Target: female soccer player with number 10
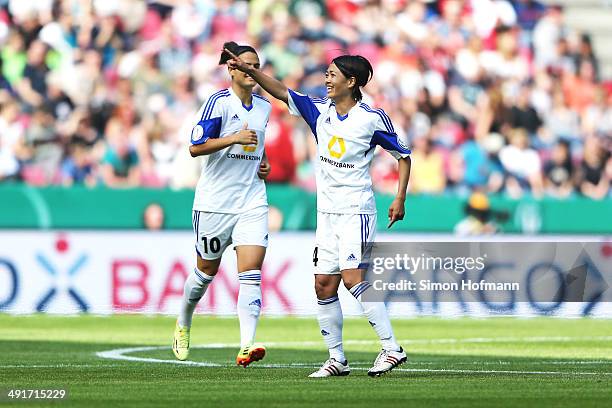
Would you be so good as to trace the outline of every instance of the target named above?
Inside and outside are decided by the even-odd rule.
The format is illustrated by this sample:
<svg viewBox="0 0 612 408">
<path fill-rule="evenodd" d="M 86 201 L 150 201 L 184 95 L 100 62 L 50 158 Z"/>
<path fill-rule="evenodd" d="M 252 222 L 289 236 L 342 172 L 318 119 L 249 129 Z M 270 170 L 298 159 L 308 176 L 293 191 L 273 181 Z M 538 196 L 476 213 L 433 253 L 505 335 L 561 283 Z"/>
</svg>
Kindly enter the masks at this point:
<svg viewBox="0 0 612 408">
<path fill-rule="evenodd" d="M 406 361 L 407 357 L 401 346 L 397 344 L 384 303 L 365 301 L 362 297 L 371 284 L 364 280 L 366 270 L 362 261 L 362 253 L 375 236 L 376 208 L 369 169 L 376 145 L 383 147 L 399 161 L 399 183 L 397 195 L 389 209 L 389 226 L 404 217 L 404 204 L 411 166 L 410 151 L 399 139 L 388 116 L 381 109 L 372 109 L 363 102 L 360 88 L 366 85 L 374 72 L 368 60 L 361 56 L 343 55 L 334 59 L 325 73 L 325 83 L 328 97 L 321 99 L 312 98 L 289 89 L 281 82 L 267 75 L 239 56 L 227 50 L 232 58 L 227 62 L 229 67 L 246 73 L 274 97 L 287 103 L 291 114 L 302 117 L 310 127 L 317 143 L 316 179 L 317 183 L 317 224 L 315 253 L 315 289 L 318 300 L 317 316 L 322 334 L 331 356 L 311 377 L 325 377 L 350 374 L 350 370 L 342 348 L 343 315 L 337 293 L 340 281 L 360 303 L 369 322 L 381 339 L 382 349 L 367 375 L 377 376 L 389 371 Z"/>
<path fill-rule="evenodd" d="M 252 92 L 256 82 L 247 74 L 232 68 L 228 68 L 231 79 L 231 87 L 212 94 L 200 109 L 192 124 L 190 153 L 193 157 L 204 156 L 201 174 L 196 190 L 193 207 L 193 221 L 197 266 L 186 280 L 181 308 L 174 334 L 173 352 L 180 361 L 188 358 L 190 333 L 193 312 L 218 270 L 223 252 L 231 243 L 236 247 L 239 287 L 237 307 L 240 324 L 241 347 L 235 363 L 244 367 L 264 357 L 265 347 L 253 343 L 261 306 L 261 269 L 268 241 L 268 207 L 264 179 L 271 171 L 264 152 L 264 135 L 271 109 L 270 101 Z M 244 65 L 258 69 L 260 62 L 254 48 L 230 42 L 225 44 L 225 48 L 231 51 L 233 56 L 239 55 Z M 226 52 L 222 52 L 219 64 L 224 64 L 231 56 Z"/>
</svg>

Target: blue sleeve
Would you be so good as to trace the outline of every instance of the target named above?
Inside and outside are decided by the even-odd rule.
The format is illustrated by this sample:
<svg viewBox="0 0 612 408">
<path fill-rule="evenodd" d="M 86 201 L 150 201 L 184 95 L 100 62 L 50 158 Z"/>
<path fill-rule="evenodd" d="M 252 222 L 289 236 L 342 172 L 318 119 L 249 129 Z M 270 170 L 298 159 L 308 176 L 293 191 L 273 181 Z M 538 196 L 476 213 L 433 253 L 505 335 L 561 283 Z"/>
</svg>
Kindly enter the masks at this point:
<svg viewBox="0 0 612 408">
<path fill-rule="evenodd" d="M 408 156 L 411 152 L 398 137 L 396 133 L 389 132 L 380 130 L 376 130 L 374 133 L 370 143 L 371 148 L 377 145 L 381 146 L 383 148 L 393 155 L 397 159 L 399 159 Z"/>
<path fill-rule="evenodd" d="M 210 119 L 200 120 L 192 130 L 191 135 L 191 145 L 197 145 L 205 143 L 209 138 L 219 138 L 221 129 L 222 121 L 222 117 L 218 117 Z"/>
<path fill-rule="evenodd" d="M 317 137 L 316 128 L 317 120 L 320 114 L 319 110 L 309 96 L 297 93 L 290 89 L 288 90 L 289 100 L 288 102 L 290 113 L 302 116 L 310 128 L 316 139 Z"/>
</svg>

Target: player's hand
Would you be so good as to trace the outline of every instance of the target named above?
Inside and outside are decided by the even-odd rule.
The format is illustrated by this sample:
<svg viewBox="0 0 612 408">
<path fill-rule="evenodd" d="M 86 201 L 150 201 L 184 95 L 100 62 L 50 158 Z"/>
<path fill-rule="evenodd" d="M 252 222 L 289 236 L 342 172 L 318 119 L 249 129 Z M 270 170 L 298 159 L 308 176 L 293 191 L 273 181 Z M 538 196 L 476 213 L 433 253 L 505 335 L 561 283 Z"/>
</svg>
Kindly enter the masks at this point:
<svg viewBox="0 0 612 408">
<path fill-rule="evenodd" d="M 231 69 L 237 69 L 243 72 L 247 72 L 251 67 L 247 64 L 238 56 L 233 53 L 226 48 L 224 48 L 224 51 L 230 55 L 231 57 L 232 58 L 227 61 L 227 66 Z"/>
<path fill-rule="evenodd" d="M 258 142 L 257 133 L 253 130 L 248 129 L 248 123 L 245 122 L 243 128 L 233 136 L 234 140 L 233 139 L 234 144 L 249 145 L 256 145 Z"/>
<path fill-rule="evenodd" d="M 388 213 L 389 223 L 387 228 L 391 228 L 394 223 L 399 220 L 403 220 L 405 213 L 404 200 L 396 197 L 390 206 Z"/>
<path fill-rule="evenodd" d="M 271 166 L 267 159 L 263 158 L 261 162 L 258 171 L 257 175 L 258 173 L 259 178 L 265 180 L 268 176 L 269 175 L 271 170 Z"/>
</svg>

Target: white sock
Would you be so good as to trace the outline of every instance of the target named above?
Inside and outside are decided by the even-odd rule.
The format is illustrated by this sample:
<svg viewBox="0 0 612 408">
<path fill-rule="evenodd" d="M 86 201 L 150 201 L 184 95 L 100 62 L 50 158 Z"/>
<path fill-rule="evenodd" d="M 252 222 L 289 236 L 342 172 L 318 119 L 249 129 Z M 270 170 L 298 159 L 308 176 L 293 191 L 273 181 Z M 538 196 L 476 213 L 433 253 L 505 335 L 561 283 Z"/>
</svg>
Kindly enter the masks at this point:
<svg viewBox="0 0 612 408">
<path fill-rule="evenodd" d="M 342 340 L 343 318 L 341 306 L 337 295 L 327 299 L 318 300 L 317 317 L 323 338 L 328 348 L 330 357 L 340 362 L 346 361 L 343 349 Z"/>
<path fill-rule="evenodd" d="M 384 302 L 364 302 L 361 295 L 372 286 L 366 281 L 362 281 L 349 290 L 362 306 L 364 313 L 367 317 L 370 324 L 375 330 L 381 341 L 382 348 L 386 350 L 396 351 L 400 351 L 400 346 L 397 344 L 386 308 Z"/>
<path fill-rule="evenodd" d="M 253 344 L 255 336 L 258 320 L 262 305 L 262 295 L 260 283 L 261 281 L 261 270 L 249 270 L 238 274 L 240 285 L 237 305 L 237 309 L 240 325 L 241 347 L 244 347 Z"/>
<path fill-rule="evenodd" d="M 191 273 L 185 281 L 184 292 L 180 312 L 178 319 L 178 324 L 182 327 L 191 327 L 192 323 L 192 318 L 196 305 L 205 293 L 208 286 L 213 280 L 214 276 L 210 276 L 194 267 L 193 273 Z"/>
</svg>

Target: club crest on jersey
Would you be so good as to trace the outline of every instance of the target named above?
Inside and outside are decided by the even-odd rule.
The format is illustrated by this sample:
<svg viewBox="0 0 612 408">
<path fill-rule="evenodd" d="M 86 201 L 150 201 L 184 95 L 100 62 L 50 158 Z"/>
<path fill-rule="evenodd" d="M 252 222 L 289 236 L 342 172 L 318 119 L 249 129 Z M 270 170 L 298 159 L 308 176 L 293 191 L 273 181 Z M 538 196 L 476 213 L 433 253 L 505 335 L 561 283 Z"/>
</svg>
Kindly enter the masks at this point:
<svg viewBox="0 0 612 408">
<path fill-rule="evenodd" d="M 204 135 L 204 129 L 201 125 L 197 124 L 192 130 L 191 134 L 191 138 L 192 142 L 196 142 L 200 140 Z"/>
<path fill-rule="evenodd" d="M 256 145 L 243 145 L 243 151 L 251 153 L 255 151 L 257 147 L 258 143 L 254 144 Z"/>
<path fill-rule="evenodd" d="M 328 146 L 328 150 L 330 155 L 335 158 L 339 159 L 345 154 L 346 150 L 344 139 L 340 137 L 334 136 L 329 140 Z"/>
</svg>

